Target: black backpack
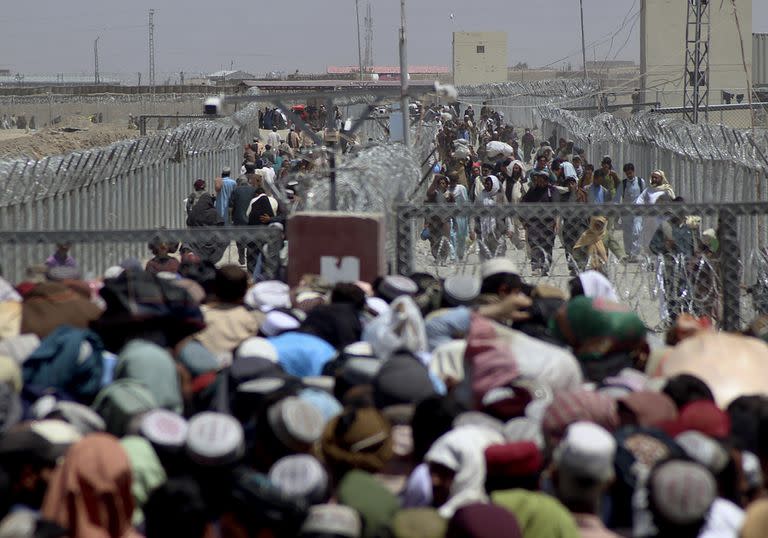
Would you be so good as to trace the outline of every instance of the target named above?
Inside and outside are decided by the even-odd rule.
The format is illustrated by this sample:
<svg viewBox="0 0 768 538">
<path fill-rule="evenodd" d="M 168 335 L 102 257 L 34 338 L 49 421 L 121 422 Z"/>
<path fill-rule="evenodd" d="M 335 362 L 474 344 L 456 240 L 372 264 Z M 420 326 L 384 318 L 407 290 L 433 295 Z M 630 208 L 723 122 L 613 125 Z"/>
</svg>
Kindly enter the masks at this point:
<svg viewBox="0 0 768 538">
<path fill-rule="evenodd" d="M 645 181 L 642 177 L 638 176 L 637 177 L 641 192 L 645 191 Z M 622 182 L 622 197 L 625 196 L 628 179 L 629 178 L 624 178 Z M 622 202 L 624 201 L 622 198 Z"/>
<path fill-rule="evenodd" d="M 196 192 L 192 192 L 187 198 L 186 205 L 186 212 L 188 217 L 192 209 L 198 200 L 199 197 L 198 197 Z"/>
</svg>

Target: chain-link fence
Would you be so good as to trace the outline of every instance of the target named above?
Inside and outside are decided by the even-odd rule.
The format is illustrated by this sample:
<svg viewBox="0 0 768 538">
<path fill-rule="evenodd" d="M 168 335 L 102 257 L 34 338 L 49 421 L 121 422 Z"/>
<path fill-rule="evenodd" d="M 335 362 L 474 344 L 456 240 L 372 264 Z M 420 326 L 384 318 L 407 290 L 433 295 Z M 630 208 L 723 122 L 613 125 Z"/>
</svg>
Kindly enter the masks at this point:
<svg viewBox="0 0 768 538">
<path fill-rule="evenodd" d="M 611 156 L 614 164 L 619 170 L 623 163 L 634 162 L 637 174 L 647 178 L 656 169 L 664 170 L 675 191 L 690 202 L 751 201 L 768 201 L 768 182 L 765 177 L 768 166 L 768 135 L 758 132 L 755 138 L 750 132 L 710 125 L 697 125 L 647 114 L 624 120 L 605 114 L 592 119 L 586 119 L 566 110 L 550 107 L 542 111 L 544 133 L 552 131 L 559 137 L 573 140 L 576 146 L 584 148 L 588 161 L 598 166 L 603 155 Z"/>
<path fill-rule="evenodd" d="M 765 312 L 768 289 L 768 258 L 757 237 L 768 216 L 768 202 L 757 203 L 705 204 L 660 203 L 655 205 L 525 204 L 499 206 L 459 206 L 447 204 L 402 205 L 397 208 L 397 272 L 406 275 L 416 272 L 428 272 L 443 278 L 453 274 L 474 274 L 479 272 L 481 261 L 495 257 L 506 257 L 516 262 L 524 279 L 532 284 L 547 283 L 566 290 L 573 276 L 584 270 L 596 269 L 607 275 L 616 288 L 619 299 L 638 311 L 650 328 L 663 329 L 675 313 L 684 312 L 711 316 L 723 328 L 734 329 L 751 320 L 757 312 Z"/>
<path fill-rule="evenodd" d="M 627 162 L 633 162 L 639 175 L 649 177 L 653 170 L 662 169 L 678 192 L 690 202 L 745 201 L 768 201 L 768 131 L 759 128 L 754 135 L 750 130 L 711 124 L 693 125 L 675 116 L 668 116 L 647 112 L 625 119 L 609 114 L 597 114 L 596 110 L 584 110 L 594 104 L 599 88 L 591 81 L 556 80 L 524 83 L 511 83 L 459 88 L 461 105 L 476 107 L 484 102 L 504 114 L 504 121 L 517 127 L 530 127 L 538 130 L 540 139 L 548 138 L 552 134 L 558 139 L 573 140 L 576 147 L 584 149 L 588 162 L 598 165 L 604 155 L 608 155 L 618 167 Z M 582 109 L 575 112 L 568 109 Z"/>
<path fill-rule="evenodd" d="M 217 264 L 240 263 L 237 243 L 246 248 L 258 249 L 276 258 L 283 247 L 284 236 L 281 229 L 268 226 L 241 226 L 174 229 L 130 229 L 38 231 L 0 231 L 0 267 L 3 277 L 13 282 L 21 282 L 28 276 L 27 272 L 36 266 L 41 267 L 56 251 L 58 245 L 69 245 L 68 254 L 76 261 L 78 269 L 85 279 L 100 278 L 109 267 L 116 266 L 130 259 L 138 260 L 143 267 L 153 256 L 149 244 L 164 243 L 174 252 L 182 253 L 188 249 L 196 254 Z"/>
<path fill-rule="evenodd" d="M 542 107 L 549 105 L 562 108 L 577 107 L 587 107 L 595 104 L 595 96 L 600 92 L 596 82 L 570 79 L 541 81 L 517 82 L 459 87 L 459 102 L 465 107 L 471 104 L 478 117 L 484 103 L 503 114 L 505 122 L 516 127 L 538 128 L 542 126 Z"/>
<path fill-rule="evenodd" d="M 213 178 L 219 175 L 223 166 L 237 166 L 241 157 L 239 131 L 235 127 L 213 122 L 197 122 L 164 134 L 116 143 L 106 147 L 33 161 L 19 159 L 0 162 L 0 230 L 132 229 L 138 229 L 158 226 L 181 227 L 184 219 L 183 200 L 191 190 L 193 179 L 204 178 L 213 188 Z"/>
</svg>

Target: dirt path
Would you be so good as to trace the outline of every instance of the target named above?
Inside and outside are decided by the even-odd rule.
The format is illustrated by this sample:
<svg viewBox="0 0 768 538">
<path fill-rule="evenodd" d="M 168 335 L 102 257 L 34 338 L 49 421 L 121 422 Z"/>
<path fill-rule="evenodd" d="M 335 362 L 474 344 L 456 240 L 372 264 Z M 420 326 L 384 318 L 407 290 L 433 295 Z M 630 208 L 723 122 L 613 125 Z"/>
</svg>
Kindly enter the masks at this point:
<svg viewBox="0 0 768 538">
<path fill-rule="evenodd" d="M 139 137 L 138 130 L 129 130 L 125 125 L 103 124 L 93 124 L 86 118 L 67 118 L 67 121 L 52 128 L 48 127 L 35 131 L 15 130 L 0 130 L 0 158 L 10 158 L 25 157 L 39 159 L 48 156 L 59 155 L 74 151 L 107 145 L 120 140 Z M 71 132 L 64 131 L 68 128 L 78 130 Z"/>
</svg>

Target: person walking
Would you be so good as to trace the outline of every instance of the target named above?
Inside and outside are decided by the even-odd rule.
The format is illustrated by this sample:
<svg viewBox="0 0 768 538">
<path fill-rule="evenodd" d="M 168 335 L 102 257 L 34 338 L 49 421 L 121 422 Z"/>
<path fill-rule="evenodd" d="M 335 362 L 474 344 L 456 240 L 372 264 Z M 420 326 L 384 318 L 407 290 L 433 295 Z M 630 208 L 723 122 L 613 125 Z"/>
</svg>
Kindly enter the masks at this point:
<svg viewBox="0 0 768 538">
<path fill-rule="evenodd" d="M 502 164 L 501 175 L 504 180 L 503 190 L 505 203 L 509 205 L 514 205 L 519 204 L 523 196 L 528 191 L 528 184 L 525 172 L 525 166 L 522 161 L 509 159 Z M 521 249 L 525 246 L 524 229 L 519 217 L 507 217 L 507 235 L 513 245 L 517 249 Z"/>
<path fill-rule="evenodd" d="M 623 168 L 625 179 L 619 184 L 614 201 L 618 204 L 635 204 L 640 194 L 645 190 L 646 183 L 644 179 L 636 175 L 635 171 L 635 167 L 633 163 L 626 163 Z M 624 248 L 628 256 L 628 261 L 636 261 L 640 251 L 640 237 L 642 230 L 642 222 L 631 216 L 626 216 L 622 218 L 622 228 Z"/>
<path fill-rule="evenodd" d="M 212 227 L 223 226 L 224 222 L 215 206 L 214 197 L 209 193 L 203 192 L 198 197 L 187 218 L 187 225 L 192 228 L 201 227 L 205 228 Z M 228 246 L 228 242 L 211 238 L 211 239 L 199 241 L 193 241 L 181 249 L 184 250 L 190 250 L 198 255 L 201 260 L 208 261 L 215 264 L 221 260 Z"/>
<path fill-rule="evenodd" d="M 443 264 L 448 258 L 450 254 L 450 248 L 449 244 L 450 234 L 450 222 L 438 214 L 431 214 L 425 221 L 422 233 L 422 238 L 427 239 L 430 244 L 430 249 L 436 264 Z M 429 204 L 444 205 L 448 202 L 449 196 L 448 192 L 449 186 L 448 178 L 441 174 L 435 174 L 432 182 L 428 189 L 425 202 Z"/>
<path fill-rule="evenodd" d="M 688 265 L 694 255 L 696 242 L 692 229 L 688 224 L 685 217 L 670 211 L 668 216 L 654 233 L 649 246 L 650 251 L 659 258 L 662 263 L 660 269 L 663 281 L 663 288 L 660 293 L 661 318 L 663 322 L 671 323 L 675 321 L 678 315 L 684 312 L 691 300 L 691 291 L 687 276 Z M 683 197 L 677 197 L 672 201 L 678 203 L 684 203 Z"/>
<path fill-rule="evenodd" d="M 584 215 L 576 215 L 563 218 L 562 234 L 561 238 L 563 247 L 565 251 L 569 268 L 573 276 L 577 275 L 580 271 L 574 259 L 574 246 L 588 226 L 588 222 Z M 566 188 L 567 192 L 560 197 L 560 201 L 566 203 L 586 203 L 587 199 L 586 191 L 578 188 L 578 179 L 571 163 L 564 163 Z"/>
<path fill-rule="evenodd" d="M 279 266 L 279 251 L 269 251 L 269 240 L 262 238 L 255 238 L 247 243 L 247 267 L 249 274 L 253 275 L 255 281 L 268 280 L 274 279 Z M 268 195 L 261 186 L 257 186 L 254 192 L 254 196 L 251 201 L 246 212 L 248 219 L 248 225 L 267 227 L 275 220 L 278 214 L 278 203 L 276 199 Z"/>
<path fill-rule="evenodd" d="M 592 216 L 590 219 L 588 228 L 583 232 L 573 247 L 573 255 L 575 263 L 581 268 L 585 270 L 592 270 L 599 271 L 604 273 L 608 260 L 608 253 L 605 242 L 608 236 L 607 231 L 608 219 L 603 216 Z"/>
<path fill-rule="evenodd" d="M 655 170 L 651 175 L 650 184 L 638 197 L 635 202 L 637 205 L 654 205 L 660 202 L 664 203 L 673 201 L 675 197 L 674 190 L 668 181 L 664 170 Z M 643 252 L 648 251 L 653 236 L 664 220 L 661 216 L 647 216 L 645 217 L 636 217 L 636 226 L 642 230 L 640 241 Z"/>
<path fill-rule="evenodd" d="M 288 144 L 292 150 L 297 151 L 299 150 L 301 141 L 300 135 L 296 132 L 295 127 L 291 127 L 288 134 L 287 141 Z"/>
<path fill-rule="evenodd" d="M 479 218 L 476 227 L 475 234 L 471 235 L 470 239 L 478 238 L 479 254 L 481 261 L 504 256 L 506 248 L 504 219 L 500 219 L 495 216 L 484 216 Z M 484 173 L 482 178 L 483 188 L 476 200 L 475 204 L 488 208 L 498 206 L 500 197 L 503 197 L 500 180 L 494 175 L 488 175 Z"/>
<path fill-rule="evenodd" d="M 469 221 L 468 217 L 452 217 L 450 220 L 450 233 L 452 249 L 455 254 L 457 261 L 463 261 L 466 254 L 466 246 L 469 229 Z M 458 206 L 465 206 L 469 204 L 469 198 L 467 188 L 459 183 L 459 178 L 457 173 L 453 172 L 448 175 L 449 185 L 447 192 L 447 201 Z"/>
<path fill-rule="evenodd" d="M 255 174 L 255 165 L 251 163 L 245 165 L 246 171 L 245 176 L 240 180 L 238 180 L 238 184 L 232 193 L 229 204 L 231 210 L 232 222 L 235 226 L 247 226 L 249 222 L 247 211 L 251 202 L 255 195 L 257 186 L 260 184 L 260 177 Z M 238 262 L 241 266 L 246 264 L 246 243 L 241 240 L 236 242 L 238 254 Z"/>
<path fill-rule="evenodd" d="M 272 130 L 268 134 L 266 138 L 266 144 L 274 148 L 278 147 L 280 143 L 280 138 L 277 127 L 272 127 Z"/>
<path fill-rule="evenodd" d="M 587 202 L 590 204 L 602 204 L 609 203 L 612 199 L 610 191 L 606 184 L 610 177 L 604 167 L 595 170 L 591 184 L 585 189 L 587 194 Z M 617 240 L 614 236 L 614 219 L 607 219 L 605 225 L 605 232 L 604 243 L 606 248 L 619 260 L 625 260 L 626 254 L 622 242 Z"/>
<path fill-rule="evenodd" d="M 531 159 L 531 155 L 535 146 L 535 140 L 534 136 L 531 132 L 531 128 L 526 128 L 524 133 L 522 137 L 522 159 L 525 164 L 529 163 Z"/>
<path fill-rule="evenodd" d="M 188 218 L 191 211 L 201 195 L 205 193 L 206 189 L 206 185 L 205 180 L 201 179 L 197 179 L 193 184 L 193 191 L 184 199 L 186 214 Z"/>
<path fill-rule="evenodd" d="M 621 179 L 613 168 L 612 163 L 612 159 L 608 156 L 604 156 L 601 162 L 601 168 L 605 174 L 605 180 L 603 186 L 609 190 L 612 199 L 616 196 L 616 192 L 621 181 Z"/>
<path fill-rule="evenodd" d="M 221 178 L 217 178 L 215 185 L 215 189 L 217 194 L 215 204 L 216 210 L 223 221 L 225 226 L 231 224 L 231 220 L 229 212 L 229 204 L 232 193 L 237 185 L 236 181 L 231 178 L 231 167 L 225 167 L 222 171 Z"/>
<path fill-rule="evenodd" d="M 553 249 L 556 236 L 556 218 L 550 214 L 549 216 L 531 217 L 524 219 L 528 242 L 531 252 L 531 267 L 533 272 L 543 276 L 548 275 L 551 267 Z M 545 170 L 535 170 L 532 175 L 533 186 L 521 199 L 521 203 L 555 203 L 559 201 L 559 194 L 556 188 L 549 183 L 550 173 Z"/>
</svg>

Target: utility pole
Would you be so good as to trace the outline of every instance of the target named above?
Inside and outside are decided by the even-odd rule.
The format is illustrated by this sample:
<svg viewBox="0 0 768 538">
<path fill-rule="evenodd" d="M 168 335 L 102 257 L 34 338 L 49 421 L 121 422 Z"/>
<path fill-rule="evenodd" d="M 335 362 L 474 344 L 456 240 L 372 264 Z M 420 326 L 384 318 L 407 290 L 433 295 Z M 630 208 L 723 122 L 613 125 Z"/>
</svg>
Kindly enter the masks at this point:
<svg viewBox="0 0 768 538">
<path fill-rule="evenodd" d="M 364 51 L 364 65 L 369 71 L 374 65 L 373 36 L 373 19 L 371 2 L 369 1 L 366 7 L 366 15 L 364 20 L 365 34 L 364 38 L 365 44 Z"/>
<path fill-rule="evenodd" d="M 151 88 L 154 88 L 155 84 L 155 55 L 154 32 L 154 9 L 149 9 L 149 33 L 148 37 L 149 41 L 149 79 L 148 83 Z"/>
<path fill-rule="evenodd" d="M 409 148 L 409 127 L 410 121 L 408 93 L 408 75 L 407 52 L 406 29 L 406 13 L 405 0 L 400 0 L 401 10 L 401 22 L 399 46 L 401 86 L 401 106 L 403 129 L 403 142 L 405 147 Z"/>
<path fill-rule="evenodd" d="M 100 83 L 99 63 L 98 46 L 98 42 L 100 38 L 98 35 L 94 42 L 94 81 L 95 85 L 99 85 Z"/>
<path fill-rule="evenodd" d="M 580 11 L 581 27 L 582 52 L 583 60 L 583 72 L 585 81 L 588 79 L 588 75 L 586 61 L 586 53 L 585 38 L 584 23 L 583 0 L 579 0 Z"/>
<path fill-rule="evenodd" d="M 363 80 L 363 67 L 362 52 L 361 37 L 360 28 L 359 5 L 359 0 L 355 0 L 357 30 L 358 57 L 359 63 L 359 76 L 360 80 Z"/>
<path fill-rule="evenodd" d="M 699 108 L 704 108 L 705 119 L 708 119 L 709 91 L 709 57 L 710 35 L 710 21 L 709 0 L 688 0 L 688 10 L 686 26 L 686 59 L 684 79 L 684 96 L 683 107 L 690 110 L 685 113 L 686 118 L 696 125 L 699 121 Z"/>
</svg>

